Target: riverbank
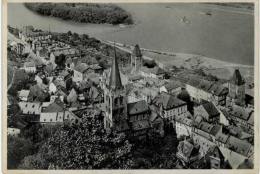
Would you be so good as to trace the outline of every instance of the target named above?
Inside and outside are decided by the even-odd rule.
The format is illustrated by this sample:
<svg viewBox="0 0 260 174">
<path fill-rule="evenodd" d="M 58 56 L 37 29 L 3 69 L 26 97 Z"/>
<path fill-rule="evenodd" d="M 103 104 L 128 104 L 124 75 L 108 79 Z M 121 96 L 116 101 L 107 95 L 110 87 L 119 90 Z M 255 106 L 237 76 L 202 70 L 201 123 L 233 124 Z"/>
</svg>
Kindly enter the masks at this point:
<svg viewBox="0 0 260 174">
<path fill-rule="evenodd" d="M 25 7 L 30 10 L 40 15 L 47 16 L 56 17 L 65 20 L 69 20 L 82 23 L 105 24 L 105 23 L 110 24 L 116 25 L 119 24 L 133 24 L 133 21 L 130 13 L 127 12 L 121 8 L 115 5 L 109 4 L 82 3 L 24 3 Z"/>
<path fill-rule="evenodd" d="M 20 27 L 27 25 L 32 25 L 41 29 L 53 32 L 63 32 L 65 33 L 69 31 L 81 34 L 88 34 L 89 36 L 104 40 L 109 40 L 134 45 L 138 43 L 140 47 L 148 48 L 168 52 L 175 52 L 202 55 L 220 60 L 232 62 L 247 65 L 254 65 L 254 15 L 242 14 L 239 9 L 199 3 L 134 3 L 130 3 L 116 4 L 131 14 L 135 24 L 124 28 L 107 24 L 89 24 L 67 21 L 53 17 L 39 15 L 29 10 L 21 3 L 10 3 L 8 6 L 8 25 Z M 185 16 L 191 23 L 186 25 L 179 20 Z M 211 16 L 200 14 L 209 11 L 213 14 Z M 166 8 L 167 5 L 171 8 Z"/>
<path fill-rule="evenodd" d="M 200 69 L 204 71 L 206 74 L 210 74 L 219 78 L 227 80 L 231 77 L 235 69 L 239 69 L 240 71 L 243 75 L 247 83 L 248 84 L 252 84 L 254 81 L 254 66 L 252 65 L 245 65 L 223 61 L 201 55 L 181 53 L 165 52 L 164 52 L 156 50 L 152 50 L 145 48 L 141 48 L 143 54 L 143 58 L 152 60 L 151 59 L 155 60 L 158 65 L 165 68 L 170 69 L 175 66 L 176 67 L 181 68 L 181 67 L 192 70 L 196 70 Z M 133 46 L 119 43 L 115 43 L 117 48 L 118 48 L 129 53 L 131 53 Z M 101 41 L 103 42 L 111 45 L 114 44 L 110 41 Z"/>
<path fill-rule="evenodd" d="M 191 54 L 179 53 L 174 53 L 174 56 L 165 55 L 148 52 L 147 51 L 143 53 L 145 56 L 152 57 L 157 61 L 161 62 L 164 65 L 170 68 L 170 67 L 174 66 L 178 67 L 182 67 L 195 70 L 196 69 L 202 69 L 206 74 L 210 74 L 222 79 L 229 79 L 232 75 L 234 71 L 234 70 L 238 68 L 243 75 L 248 84 L 250 84 L 254 82 L 254 66 L 249 65 L 245 65 L 227 62 L 200 55 Z"/>
</svg>

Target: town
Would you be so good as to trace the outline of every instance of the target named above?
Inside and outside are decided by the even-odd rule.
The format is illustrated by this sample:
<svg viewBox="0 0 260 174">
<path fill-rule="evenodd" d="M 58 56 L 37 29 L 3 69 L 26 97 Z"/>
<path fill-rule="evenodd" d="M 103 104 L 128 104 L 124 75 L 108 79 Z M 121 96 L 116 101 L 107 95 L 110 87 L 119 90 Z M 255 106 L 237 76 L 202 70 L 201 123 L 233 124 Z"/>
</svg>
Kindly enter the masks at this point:
<svg viewBox="0 0 260 174">
<path fill-rule="evenodd" d="M 66 33 L 56 33 L 49 31 L 43 31 L 32 26 L 25 26 L 19 29 L 8 25 L 8 98 L 7 102 L 8 130 L 8 137 L 14 141 L 17 137 L 28 136 L 40 146 L 46 141 L 57 142 L 59 136 L 66 136 L 65 134 L 59 135 L 55 129 L 65 129 L 82 127 L 92 133 L 93 142 L 100 143 L 96 139 L 98 132 L 103 136 L 113 134 L 113 141 L 119 141 L 117 135 L 123 135 L 125 140 L 120 151 L 116 150 L 115 161 L 121 161 L 116 164 L 105 165 L 106 159 L 95 165 L 95 159 L 86 156 L 92 153 L 93 149 L 83 152 L 84 161 L 91 158 L 93 162 L 85 162 L 94 168 L 148 168 L 158 163 L 156 168 L 223 169 L 244 169 L 253 168 L 254 154 L 254 97 L 246 94 L 247 83 L 239 69 L 235 68 L 232 76 L 227 80 L 208 75 L 200 70 L 194 70 L 178 67 L 167 68 L 157 62 L 143 59 L 143 49 L 137 44 L 132 47 L 131 54 L 120 49 L 114 44 L 108 44 L 85 35 L 70 32 Z M 164 154 L 148 164 L 139 158 L 135 160 L 135 153 L 143 154 L 140 149 L 148 148 L 147 144 L 158 149 L 164 149 L 160 153 Z M 74 168 L 67 165 L 51 161 L 45 168 L 53 169 Z M 39 143 L 37 135 L 37 126 L 42 130 L 51 128 L 51 132 L 42 135 L 48 137 Z M 139 164 L 123 166 L 128 158 L 121 154 L 131 154 L 129 158 Z M 82 168 L 91 168 L 82 161 Z M 23 161 L 22 167 L 26 164 L 25 159 L 20 159 L 19 163 Z M 166 147 L 159 146 L 166 141 Z M 95 144 L 102 150 L 102 144 Z M 54 151 L 45 153 L 59 153 Z M 102 158 L 107 158 L 101 154 Z"/>
</svg>

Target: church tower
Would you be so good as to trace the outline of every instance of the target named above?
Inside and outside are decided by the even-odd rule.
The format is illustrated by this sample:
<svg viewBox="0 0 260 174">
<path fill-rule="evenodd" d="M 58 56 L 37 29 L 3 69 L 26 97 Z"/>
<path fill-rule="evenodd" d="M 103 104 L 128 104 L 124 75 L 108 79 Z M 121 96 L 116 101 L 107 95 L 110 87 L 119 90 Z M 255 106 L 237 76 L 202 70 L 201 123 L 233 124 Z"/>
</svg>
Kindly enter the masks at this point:
<svg viewBox="0 0 260 174">
<path fill-rule="evenodd" d="M 245 104 L 245 82 L 241 74 L 240 73 L 239 69 L 236 69 L 228 84 L 229 92 L 228 96 L 227 97 L 227 104 L 230 105 L 236 104 L 242 106 L 246 105 Z"/>
<path fill-rule="evenodd" d="M 105 87 L 104 92 L 104 99 L 106 107 L 106 113 L 104 119 L 104 125 L 105 129 L 108 129 L 113 128 L 117 130 L 120 129 L 121 125 L 120 124 L 127 119 L 127 107 L 126 92 L 121 80 L 120 73 L 117 60 L 116 53 L 116 49 L 115 51 L 114 49 L 115 53 L 110 73 L 110 77 L 109 82 Z"/>
<path fill-rule="evenodd" d="M 134 72 L 138 72 L 142 66 L 143 63 L 142 58 L 142 54 L 140 48 L 138 44 L 136 44 L 133 51 L 131 55 L 131 65 L 132 69 Z"/>
</svg>

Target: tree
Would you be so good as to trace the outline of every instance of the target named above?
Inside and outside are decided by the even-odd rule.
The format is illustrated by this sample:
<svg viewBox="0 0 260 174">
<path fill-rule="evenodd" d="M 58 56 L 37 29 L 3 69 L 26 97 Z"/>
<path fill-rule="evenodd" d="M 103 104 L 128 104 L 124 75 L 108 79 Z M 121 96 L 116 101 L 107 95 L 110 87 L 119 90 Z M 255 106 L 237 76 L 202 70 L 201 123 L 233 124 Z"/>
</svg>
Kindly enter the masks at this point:
<svg viewBox="0 0 260 174">
<path fill-rule="evenodd" d="M 65 126 L 58 128 L 56 132 L 44 143 L 37 154 L 32 157 L 25 158 L 20 166 L 25 169 L 46 169 L 50 168 L 71 169 L 93 169 L 116 168 L 129 168 L 132 163 L 129 154 L 131 151 L 132 145 L 129 143 L 124 134 L 106 133 L 98 119 L 94 118 L 90 121 L 86 118 L 83 118 L 83 123 L 79 125 L 75 126 Z M 33 161 L 34 157 L 40 158 L 39 160 Z M 39 163 L 43 161 L 45 163 Z"/>
<path fill-rule="evenodd" d="M 18 166 L 21 160 L 26 156 L 30 155 L 34 153 L 34 150 L 33 145 L 31 141 L 24 138 L 16 137 L 12 137 L 8 136 L 7 143 L 7 161 L 8 169 L 16 169 Z"/>
<path fill-rule="evenodd" d="M 65 67 L 66 58 L 64 54 L 60 54 L 60 55 L 55 57 L 55 62 L 59 68 L 64 69 Z"/>
<path fill-rule="evenodd" d="M 69 31 L 66 33 L 70 36 L 73 34 L 71 33 L 73 32 Z"/>
</svg>

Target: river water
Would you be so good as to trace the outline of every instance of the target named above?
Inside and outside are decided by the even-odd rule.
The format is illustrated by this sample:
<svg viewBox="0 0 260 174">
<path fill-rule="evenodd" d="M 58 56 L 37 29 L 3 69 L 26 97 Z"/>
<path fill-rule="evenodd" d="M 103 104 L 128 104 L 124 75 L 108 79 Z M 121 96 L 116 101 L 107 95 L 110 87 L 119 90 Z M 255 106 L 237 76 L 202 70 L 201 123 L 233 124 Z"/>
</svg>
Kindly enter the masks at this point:
<svg viewBox="0 0 260 174">
<path fill-rule="evenodd" d="M 123 8 L 132 14 L 136 24 L 125 28 L 121 28 L 117 26 L 107 25 L 83 24 L 70 21 L 65 21 L 55 18 L 42 16 L 30 11 L 20 3 L 8 3 L 8 24 L 15 27 L 21 27 L 25 25 L 32 25 L 37 28 L 60 32 L 65 32 L 69 31 L 88 34 L 99 39 L 114 41 L 129 44 L 134 44 L 138 43 L 141 47 L 158 50 L 182 53 L 197 54 L 220 60 L 236 63 L 250 65 L 254 65 L 254 16 L 247 11 L 203 4 L 152 4 L 118 4 Z M 210 11 L 212 15 L 206 15 L 202 13 Z M 185 22 L 181 21 L 185 15 Z"/>
</svg>

